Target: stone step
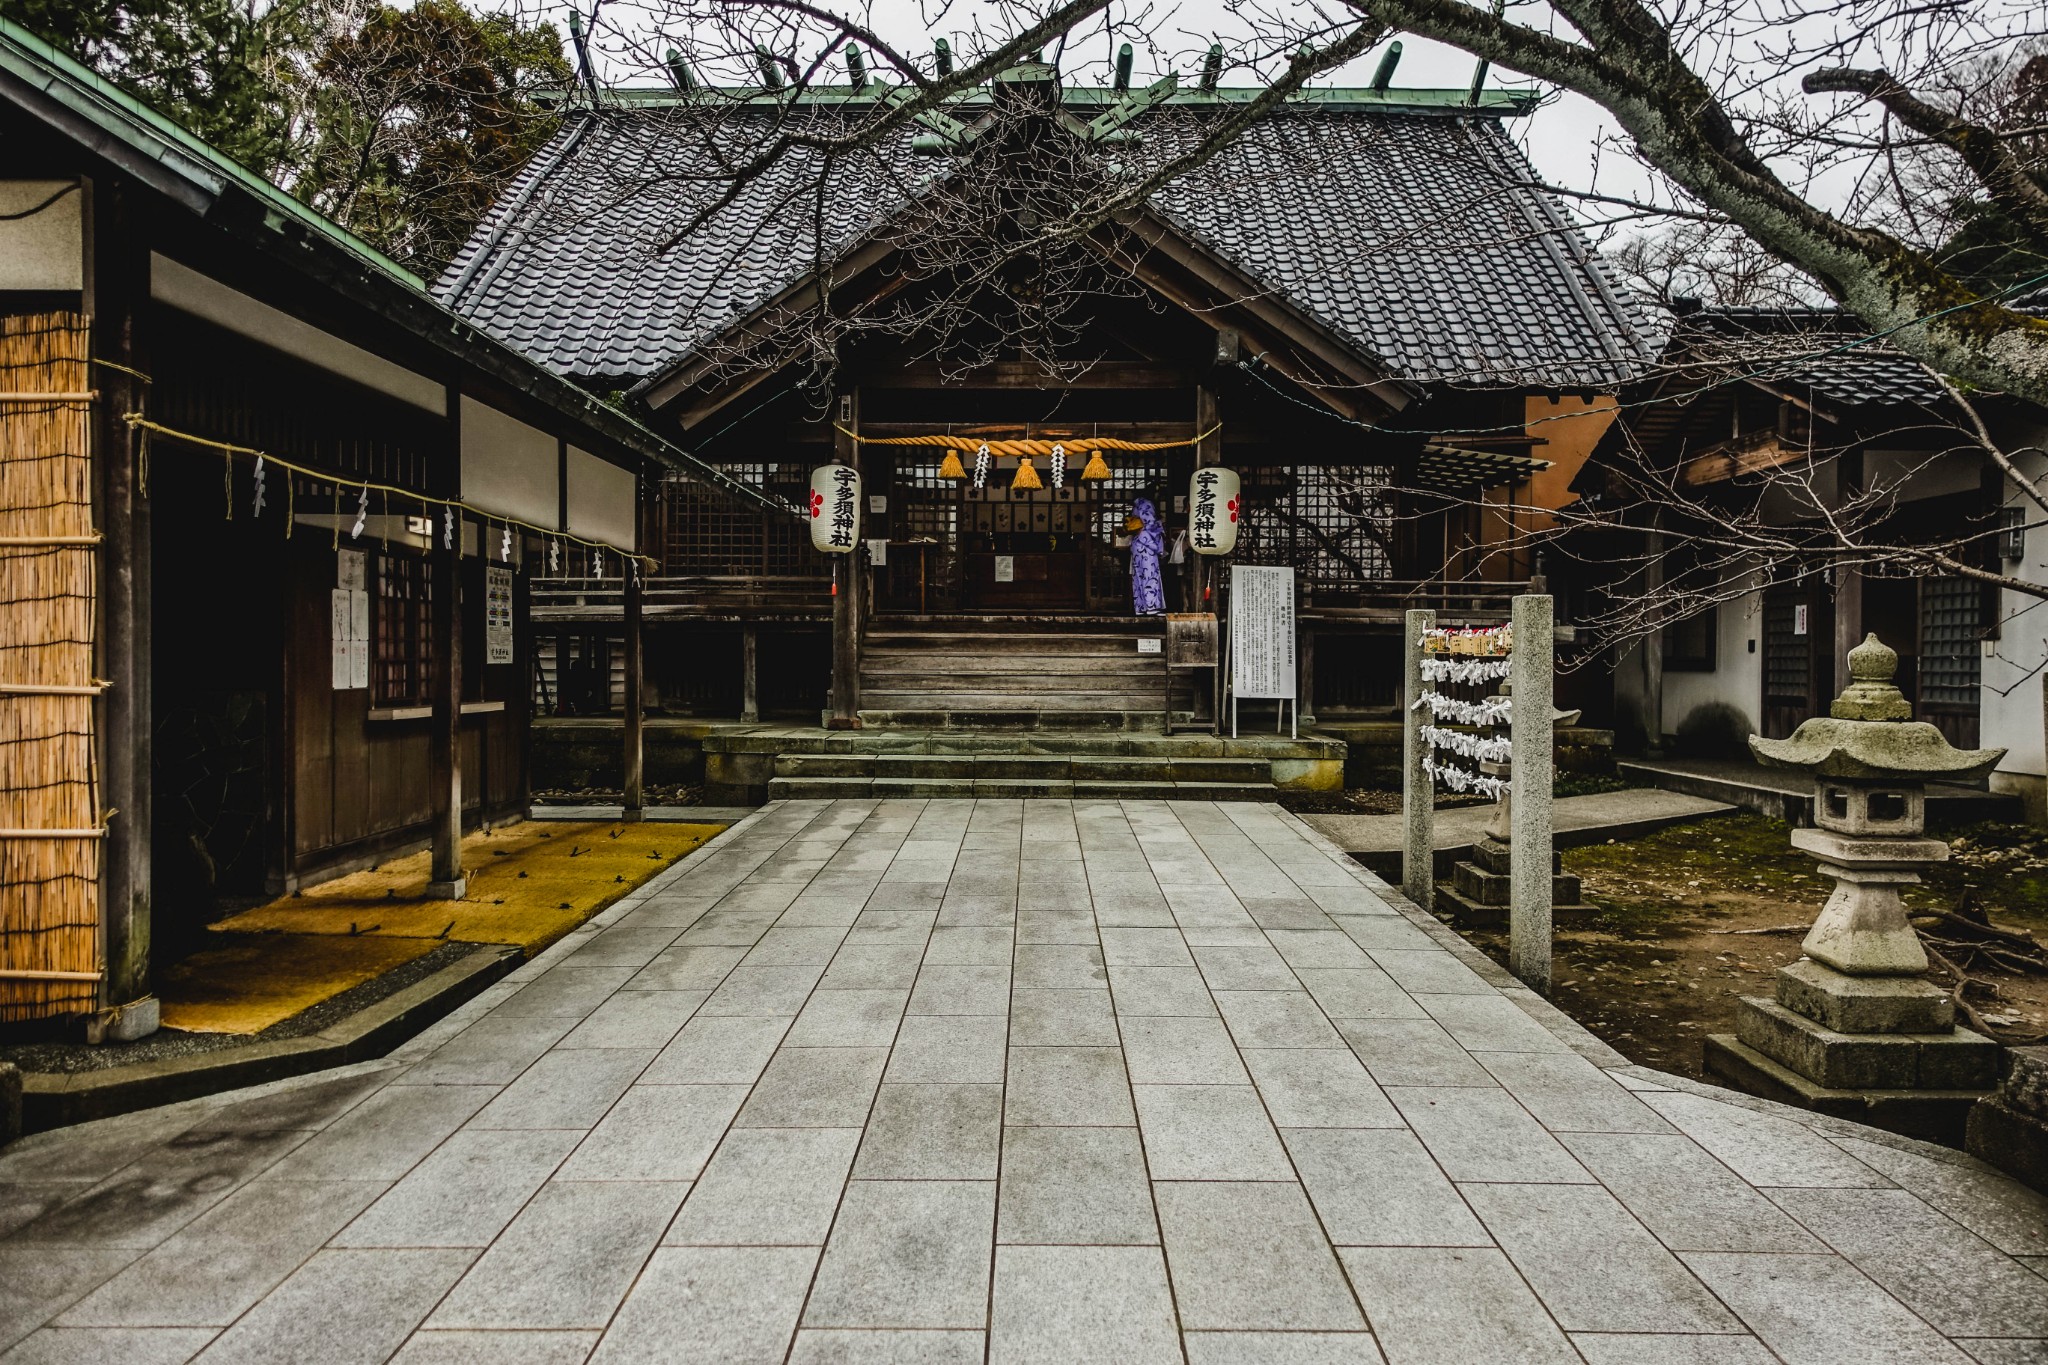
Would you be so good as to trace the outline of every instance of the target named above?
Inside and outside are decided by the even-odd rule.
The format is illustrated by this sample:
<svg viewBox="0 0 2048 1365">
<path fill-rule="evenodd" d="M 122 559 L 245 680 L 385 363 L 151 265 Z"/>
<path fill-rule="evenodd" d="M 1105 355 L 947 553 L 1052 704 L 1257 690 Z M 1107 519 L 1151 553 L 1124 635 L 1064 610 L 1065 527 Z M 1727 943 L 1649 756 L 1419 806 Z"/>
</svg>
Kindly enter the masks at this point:
<svg viewBox="0 0 2048 1365">
<path fill-rule="evenodd" d="M 882 685 L 876 680 L 940 678 L 953 680 L 952 686 L 973 687 L 965 678 L 988 677 L 1004 679 L 1006 684 L 1019 680 L 1112 678 L 1141 686 L 1158 687 L 1166 675 L 1163 665 L 1156 659 L 1116 657 L 1100 658 L 1057 656 L 1005 656 L 976 654 L 942 656 L 864 656 L 860 670 L 864 686 Z"/>
<path fill-rule="evenodd" d="M 877 729 L 901 729 L 933 731 L 1014 730 L 1083 731 L 1119 731 L 1161 734 L 1163 715 L 1156 703 L 1149 708 L 1116 704 L 1117 699 L 1072 707 L 1032 708 L 959 704 L 934 705 L 939 697 L 898 697 L 888 704 L 862 708 L 858 714 L 864 726 Z M 1187 724 L 1188 713 L 1182 710 L 1175 715 L 1176 724 Z"/>
<path fill-rule="evenodd" d="M 984 778 L 840 777 L 777 777 L 768 782 L 768 799 L 925 798 L 1052 798 L 1277 801 L 1278 791 L 1269 783 L 1081 781 Z"/>
<path fill-rule="evenodd" d="M 1253 784 L 1270 782 L 1271 762 L 1265 759 L 1170 755 L 1098 757 L 1083 755 L 868 753 L 822 754 L 787 753 L 776 756 L 772 775 L 785 778 L 840 777 L 901 778 L 925 780 L 980 779 L 1103 782 L 1153 782 Z"/>
<path fill-rule="evenodd" d="M 1047 656 L 1136 656 L 1138 639 L 1163 639 L 1163 631 L 1065 634 L 982 632 L 904 632 L 870 629 L 862 637 L 863 654 L 935 654 L 1014 653 Z"/>
</svg>

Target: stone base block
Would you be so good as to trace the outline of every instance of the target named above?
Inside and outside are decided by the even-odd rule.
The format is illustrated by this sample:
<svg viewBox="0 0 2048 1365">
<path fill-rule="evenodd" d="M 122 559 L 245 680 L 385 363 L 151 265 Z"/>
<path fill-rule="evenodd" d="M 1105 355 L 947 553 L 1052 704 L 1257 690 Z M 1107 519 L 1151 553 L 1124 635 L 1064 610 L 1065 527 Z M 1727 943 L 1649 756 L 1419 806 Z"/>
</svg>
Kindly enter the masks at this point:
<svg viewBox="0 0 2048 1365">
<path fill-rule="evenodd" d="M 138 1041 L 156 1032 L 160 1025 L 160 1001 L 151 995 L 118 1007 L 100 1011 L 86 1017 L 84 1028 L 85 1041 L 91 1046 Z"/>
<path fill-rule="evenodd" d="M 1511 879 L 1504 873 L 1489 871 L 1471 862 L 1460 862 L 1453 867 L 1453 885 L 1461 896 L 1475 903 L 1505 908 L 1511 900 Z M 1553 876 L 1553 904 L 1567 906 L 1576 905 L 1580 899 L 1581 888 L 1580 879 L 1573 875 L 1558 874 Z"/>
<path fill-rule="evenodd" d="M 1779 1005 L 1837 1032 L 1852 1034 L 1943 1034 L 1954 1027 L 1955 1011 L 1950 995 L 1922 978 L 1855 977 L 1806 958 L 1777 970 L 1775 992 Z"/>
<path fill-rule="evenodd" d="M 1496 839 L 1489 835 L 1482 835 L 1473 848 L 1472 861 L 1484 871 L 1502 876 L 1509 875 L 1511 859 L 1511 845 Z M 1553 848 L 1552 859 L 1554 874 L 1561 873 L 1561 854 Z"/>
<path fill-rule="evenodd" d="M 2010 1109 L 2048 1120 L 2048 1046 L 2038 1046 L 2007 1048 L 2005 1073 L 2000 1086 L 2000 1101 Z"/>
<path fill-rule="evenodd" d="M 1964 1141 L 1965 1150 L 2036 1189 L 2048 1194 L 2048 1118 L 2016 1110 L 1998 1094 L 1981 1099 L 1969 1112 Z"/>
<path fill-rule="evenodd" d="M 1818 1085 L 1741 1042 L 1734 1035 L 1711 1035 L 1703 1041 L 1705 1070 L 1731 1087 L 1775 1101 L 1860 1122 L 1911 1137 L 1960 1147 L 1968 1117 L 1983 1094 L 1981 1090 L 1909 1090 L 1837 1089 Z"/>
<path fill-rule="evenodd" d="M 0 1061 L 0 1149 L 20 1137 L 23 1130 L 23 1113 L 22 1106 L 23 1084 L 21 1072 L 15 1063 Z"/>
<path fill-rule="evenodd" d="M 424 895 L 428 901 L 455 901 L 463 899 L 466 894 L 467 884 L 466 876 L 449 880 L 432 880 L 427 883 Z"/>
<path fill-rule="evenodd" d="M 1462 893 L 1454 884 L 1449 886 L 1439 885 L 1436 891 L 1436 909 L 1458 927 L 1480 927 L 1504 925 L 1508 922 L 1510 908 L 1505 896 L 1497 905 L 1479 901 Z M 1588 914 L 1596 908 L 1586 902 L 1554 903 L 1552 907 L 1553 916 L 1559 919 Z"/>
<path fill-rule="evenodd" d="M 1964 1028 L 1925 1034 L 1856 1034 L 1831 1030 L 1768 999 L 1745 996 L 1738 1011 L 1737 1036 L 1742 1043 L 1823 1088 L 1895 1090 L 1992 1089 L 1997 1083 L 2001 1049 L 1995 1042 Z"/>
</svg>

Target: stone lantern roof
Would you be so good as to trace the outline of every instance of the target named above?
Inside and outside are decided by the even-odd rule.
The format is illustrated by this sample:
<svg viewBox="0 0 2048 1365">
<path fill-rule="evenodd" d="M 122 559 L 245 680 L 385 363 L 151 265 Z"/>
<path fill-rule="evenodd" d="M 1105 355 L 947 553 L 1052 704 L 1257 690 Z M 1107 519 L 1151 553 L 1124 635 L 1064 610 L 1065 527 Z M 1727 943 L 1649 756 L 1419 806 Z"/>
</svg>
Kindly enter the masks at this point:
<svg viewBox="0 0 2048 1365">
<path fill-rule="evenodd" d="M 1969 781 L 1988 775 L 2007 751 L 2003 749 L 1960 750 L 1953 747 L 1933 724 L 1911 720 L 1911 707 L 1894 682 L 1899 656 L 1872 634 L 1848 653 L 1852 681 L 1830 707 L 1830 716 L 1805 720 L 1788 740 L 1750 737 L 1749 744 L 1758 761 L 1767 766 L 1804 770 L 1818 777 L 1896 782 Z"/>
</svg>

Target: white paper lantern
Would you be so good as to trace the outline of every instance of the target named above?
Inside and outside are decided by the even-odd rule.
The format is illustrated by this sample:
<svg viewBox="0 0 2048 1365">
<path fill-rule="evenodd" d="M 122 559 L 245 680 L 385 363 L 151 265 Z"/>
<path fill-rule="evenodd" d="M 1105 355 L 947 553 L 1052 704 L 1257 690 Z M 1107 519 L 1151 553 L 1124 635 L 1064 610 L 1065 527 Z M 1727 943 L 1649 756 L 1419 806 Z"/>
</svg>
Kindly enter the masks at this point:
<svg viewBox="0 0 2048 1365">
<path fill-rule="evenodd" d="M 1191 546 L 1200 555 L 1224 555 L 1230 553 L 1236 542 L 1241 508 L 1240 477 L 1234 470 L 1219 466 L 1204 466 L 1196 469 L 1190 480 L 1189 509 L 1189 537 Z"/>
<path fill-rule="evenodd" d="M 859 472 L 849 465 L 831 464 L 814 469 L 811 479 L 810 519 L 812 544 L 818 551 L 834 554 L 851 553 L 859 542 L 861 506 L 861 480 Z"/>
</svg>

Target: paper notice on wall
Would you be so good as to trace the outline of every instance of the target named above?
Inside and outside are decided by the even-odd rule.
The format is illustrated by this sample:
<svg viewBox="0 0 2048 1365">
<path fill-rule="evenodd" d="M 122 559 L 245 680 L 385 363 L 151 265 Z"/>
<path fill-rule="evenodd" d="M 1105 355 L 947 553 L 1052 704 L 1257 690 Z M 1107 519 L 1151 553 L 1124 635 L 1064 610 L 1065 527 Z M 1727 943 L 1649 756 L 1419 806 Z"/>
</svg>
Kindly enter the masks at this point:
<svg viewBox="0 0 2048 1365">
<path fill-rule="evenodd" d="M 334 691 L 347 690 L 350 686 L 349 644 L 351 620 L 351 594 L 348 589 L 336 588 L 331 591 L 330 611 L 331 667 L 331 680 Z"/>
<path fill-rule="evenodd" d="M 353 641 L 367 642 L 370 638 L 370 594 L 366 591 L 356 590 L 350 592 L 350 627 L 349 638 Z M 358 682 L 357 686 L 367 685 Z"/>
<path fill-rule="evenodd" d="M 1295 656 L 1295 584 L 1293 568 L 1232 565 L 1229 603 L 1232 687 L 1237 697 L 1293 699 L 1296 695 Z"/>
<path fill-rule="evenodd" d="M 514 582 L 512 569 L 487 565 L 485 611 L 486 663 L 492 665 L 511 664 L 514 660 L 514 631 L 513 614 Z"/>
<path fill-rule="evenodd" d="M 888 540 L 871 538 L 866 541 L 871 566 L 882 567 L 887 565 Z"/>
<path fill-rule="evenodd" d="M 337 586 L 342 589 L 361 592 L 366 586 L 366 552 L 359 550 L 342 549 L 337 551 Z"/>
<path fill-rule="evenodd" d="M 369 642 L 368 638 L 353 639 L 348 642 L 349 658 L 349 685 L 351 689 L 367 689 L 369 685 L 370 663 Z"/>
<path fill-rule="evenodd" d="M 1013 556 L 1005 555 L 997 555 L 994 560 L 994 581 L 1000 583 L 1009 583 L 1015 581 L 1015 561 Z"/>
</svg>

